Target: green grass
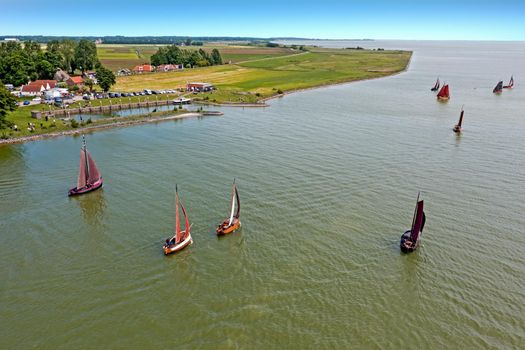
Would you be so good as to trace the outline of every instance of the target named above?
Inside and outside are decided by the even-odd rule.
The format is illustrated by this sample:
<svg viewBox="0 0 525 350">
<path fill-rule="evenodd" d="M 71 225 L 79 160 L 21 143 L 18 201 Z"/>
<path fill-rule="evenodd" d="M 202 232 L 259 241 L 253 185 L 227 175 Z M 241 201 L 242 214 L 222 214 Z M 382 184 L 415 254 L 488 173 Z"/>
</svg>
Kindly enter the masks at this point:
<svg viewBox="0 0 525 350">
<path fill-rule="evenodd" d="M 296 52 L 292 55 L 272 57 L 227 65 L 189 69 L 183 71 L 158 74 L 148 74 L 117 78 L 117 84 L 114 89 L 124 91 L 134 91 L 146 88 L 155 89 L 160 89 L 184 87 L 187 81 L 202 81 L 212 83 L 218 88 L 216 92 L 205 94 L 200 94 L 195 97 L 216 101 L 220 103 L 239 102 L 254 102 L 258 99 L 276 95 L 278 90 L 289 91 L 325 85 L 386 76 L 404 70 L 409 62 L 411 53 L 404 51 L 385 51 L 326 49 L 310 48 L 310 52 L 302 53 Z"/>
</svg>

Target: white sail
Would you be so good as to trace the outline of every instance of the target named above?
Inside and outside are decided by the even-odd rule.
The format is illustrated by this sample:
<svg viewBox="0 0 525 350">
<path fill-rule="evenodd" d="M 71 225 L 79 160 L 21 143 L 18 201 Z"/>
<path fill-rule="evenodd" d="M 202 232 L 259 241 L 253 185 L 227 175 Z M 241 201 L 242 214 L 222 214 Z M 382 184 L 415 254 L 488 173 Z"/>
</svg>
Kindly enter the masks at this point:
<svg viewBox="0 0 525 350">
<path fill-rule="evenodd" d="M 228 225 L 229 227 L 232 224 L 233 220 L 235 205 L 235 190 L 236 192 L 235 186 L 232 195 L 232 201 L 231 212 Z"/>
</svg>

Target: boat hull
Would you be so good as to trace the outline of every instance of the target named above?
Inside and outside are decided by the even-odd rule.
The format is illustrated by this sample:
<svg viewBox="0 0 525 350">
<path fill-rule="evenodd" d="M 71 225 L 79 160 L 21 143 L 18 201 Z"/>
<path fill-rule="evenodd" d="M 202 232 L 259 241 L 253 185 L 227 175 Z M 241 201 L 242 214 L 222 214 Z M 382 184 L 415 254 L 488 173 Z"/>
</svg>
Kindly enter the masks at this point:
<svg viewBox="0 0 525 350">
<path fill-rule="evenodd" d="M 460 133 L 462 132 L 462 128 L 460 126 L 456 125 L 455 125 L 453 129 L 454 132 L 456 133 Z"/>
<path fill-rule="evenodd" d="M 437 96 L 437 100 L 443 102 L 445 102 L 449 100 L 451 98 L 449 97 Z"/>
<path fill-rule="evenodd" d="M 229 220 L 225 220 L 222 224 L 217 227 L 216 231 L 217 235 L 226 235 L 232 233 L 241 227 L 241 223 L 239 219 L 234 219 L 231 225 L 227 225 Z"/>
<path fill-rule="evenodd" d="M 163 247 L 164 254 L 167 255 L 175 253 L 182 250 L 193 243 L 193 242 L 192 238 L 190 233 L 187 238 L 178 244 L 164 244 Z"/>
<path fill-rule="evenodd" d="M 403 253 L 410 253 L 416 250 L 419 245 L 419 239 L 415 242 L 416 243 L 412 242 L 410 238 L 411 234 L 411 230 L 407 230 L 401 237 L 400 244 L 400 248 Z"/>
<path fill-rule="evenodd" d="M 75 187 L 76 188 L 71 188 L 68 192 L 68 196 L 75 196 L 80 195 L 97 190 L 98 189 L 102 188 L 103 184 L 103 181 L 101 177 L 99 180 L 92 184 L 79 189 Z"/>
</svg>

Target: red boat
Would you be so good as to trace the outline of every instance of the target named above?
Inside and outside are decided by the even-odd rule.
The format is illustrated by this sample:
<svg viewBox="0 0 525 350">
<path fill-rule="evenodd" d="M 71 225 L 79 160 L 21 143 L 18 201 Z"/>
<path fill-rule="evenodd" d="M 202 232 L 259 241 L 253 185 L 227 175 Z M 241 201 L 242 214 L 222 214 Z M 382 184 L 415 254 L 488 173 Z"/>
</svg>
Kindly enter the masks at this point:
<svg viewBox="0 0 525 350">
<path fill-rule="evenodd" d="M 450 98 L 449 86 L 448 84 L 444 84 L 439 92 L 438 91 L 437 97 L 438 101 L 448 101 Z"/>
<path fill-rule="evenodd" d="M 433 92 L 438 90 L 440 86 L 440 82 L 439 77 L 438 77 L 436 82 L 434 86 L 431 88 L 431 92 L 432 90 Z"/>
<path fill-rule="evenodd" d="M 231 211 L 229 219 L 224 220 L 224 222 L 219 225 L 216 230 L 217 235 L 224 235 L 229 234 L 235 231 L 240 228 L 241 224 L 240 219 L 240 201 L 238 191 L 234 180 L 232 192 L 231 205 Z M 235 207 L 237 208 L 235 212 Z"/>
<path fill-rule="evenodd" d="M 406 231 L 401 237 L 400 244 L 400 248 L 403 253 L 407 253 L 415 251 L 419 245 L 420 237 L 422 232 L 425 225 L 426 217 L 424 211 L 424 201 L 419 199 L 419 192 L 418 195 L 411 230 Z"/>
<path fill-rule="evenodd" d="M 77 185 L 75 188 L 71 188 L 68 193 L 69 196 L 81 195 L 98 189 L 103 186 L 103 180 L 101 175 L 93 159 L 87 149 L 85 138 L 83 135 L 83 144 L 81 148 L 80 155 L 80 160 L 79 173 L 77 181 Z"/>
<path fill-rule="evenodd" d="M 514 85 L 514 83 L 513 76 L 511 76 L 510 80 L 508 85 L 502 87 L 508 89 L 512 89 Z"/>
<path fill-rule="evenodd" d="M 185 230 L 182 231 L 180 226 L 179 209 L 179 200 L 178 191 L 176 185 L 176 191 L 175 195 L 176 199 L 175 212 L 175 235 L 170 238 L 168 238 L 163 246 L 163 250 L 165 255 L 171 254 L 179 251 L 183 249 L 189 245 L 193 243 L 190 231 L 191 227 L 184 207 L 181 201 L 180 202 L 181 209 L 185 219 Z"/>
<path fill-rule="evenodd" d="M 495 88 L 493 89 L 493 93 L 498 94 L 502 93 L 503 89 L 503 81 L 499 81 Z"/>
<path fill-rule="evenodd" d="M 464 113 L 463 107 L 460 114 L 459 122 L 453 127 L 453 131 L 456 133 L 461 133 L 462 131 L 462 124 Z"/>
</svg>

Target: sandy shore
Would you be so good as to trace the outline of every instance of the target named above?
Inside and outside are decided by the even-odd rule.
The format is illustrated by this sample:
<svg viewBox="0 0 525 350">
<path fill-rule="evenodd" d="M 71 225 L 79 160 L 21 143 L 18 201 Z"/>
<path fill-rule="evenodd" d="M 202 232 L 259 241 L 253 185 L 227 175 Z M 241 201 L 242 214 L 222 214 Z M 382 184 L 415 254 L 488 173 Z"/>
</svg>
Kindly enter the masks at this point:
<svg viewBox="0 0 525 350">
<path fill-rule="evenodd" d="M 147 117 L 139 120 L 121 121 L 105 124 L 89 126 L 72 130 L 27 136 L 3 140 L 0 140 L 0 145 L 9 144 L 29 142 L 47 138 L 57 137 L 61 136 L 81 134 L 93 131 L 104 129 L 130 126 L 151 123 L 173 120 L 194 117 L 202 116 L 202 113 L 185 113 L 171 116 L 159 117 L 153 117 L 151 118 Z"/>
</svg>

